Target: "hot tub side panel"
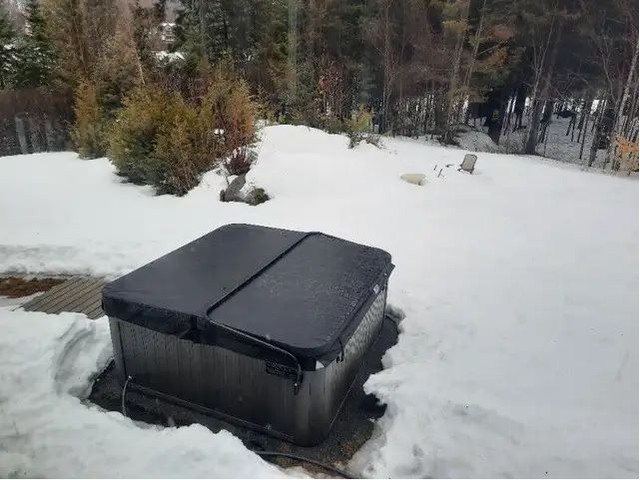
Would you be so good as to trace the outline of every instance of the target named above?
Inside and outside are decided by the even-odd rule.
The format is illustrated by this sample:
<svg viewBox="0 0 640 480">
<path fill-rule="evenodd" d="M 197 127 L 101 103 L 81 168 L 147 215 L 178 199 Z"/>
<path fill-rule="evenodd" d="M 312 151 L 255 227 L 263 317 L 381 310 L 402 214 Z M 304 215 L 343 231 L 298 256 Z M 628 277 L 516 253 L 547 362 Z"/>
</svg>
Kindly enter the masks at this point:
<svg viewBox="0 0 640 480">
<path fill-rule="evenodd" d="M 311 372 L 305 372 L 305 378 L 299 395 L 305 395 L 295 406 L 303 411 L 296 412 L 296 442 L 305 445 L 314 445 L 320 443 L 328 434 L 346 398 L 360 368 L 363 356 L 375 341 L 381 331 L 386 303 L 386 287 L 376 295 L 368 307 L 357 328 L 349 340 L 344 346 L 344 358 L 339 357 L 324 368 Z"/>
<path fill-rule="evenodd" d="M 344 360 L 340 357 L 325 367 L 314 371 L 305 371 L 300 391 L 294 395 L 292 379 L 269 372 L 268 362 L 216 345 L 203 344 L 158 332 L 110 317 L 110 322 L 116 367 L 123 381 L 132 376 L 132 387 L 217 415 L 227 420 L 303 445 L 315 445 L 326 437 L 355 378 L 363 355 L 373 342 L 381 329 L 386 299 L 386 287 L 374 297 L 348 342 L 344 346 Z"/>
</svg>

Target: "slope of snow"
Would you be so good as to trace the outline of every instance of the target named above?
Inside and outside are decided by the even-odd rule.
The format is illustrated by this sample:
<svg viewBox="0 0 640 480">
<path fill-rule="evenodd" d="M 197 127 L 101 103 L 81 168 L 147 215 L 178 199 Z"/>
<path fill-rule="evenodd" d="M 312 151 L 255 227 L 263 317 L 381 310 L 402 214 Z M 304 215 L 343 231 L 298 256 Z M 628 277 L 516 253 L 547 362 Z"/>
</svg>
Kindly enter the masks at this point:
<svg viewBox="0 0 640 480">
<path fill-rule="evenodd" d="M 477 152 L 502 153 L 505 151 L 505 147 L 501 145 L 497 145 L 488 135 L 479 129 L 468 128 L 463 126 L 457 134 L 456 139 L 460 148 L 471 151 Z"/>
<path fill-rule="evenodd" d="M 80 161 L 73 153 L 41 154 L 0 158 L 0 271 L 100 274 L 112 277 L 125 273 L 225 223 L 242 222 L 305 230 L 317 230 L 389 250 L 396 266 L 390 282 L 389 303 L 406 312 L 399 343 L 384 357 L 385 370 L 371 378 L 365 387 L 390 405 L 373 438 L 352 461 L 351 468 L 370 476 L 638 477 L 638 179 L 612 177 L 539 158 L 480 153 L 473 176 L 446 167 L 437 179 L 434 165 L 459 164 L 465 152 L 407 139 L 385 139 L 384 150 L 366 144 L 348 151 L 346 138 L 303 127 L 280 126 L 265 128 L 258 161 L 247 179 L 266 190 L 273 200 L 256 207 L 218 202 L 218 193 L 225 181 L 213 172 L 206 174 L 201 185 L 184 197 L 153 196 L 150 189 L 121 183 L 107 160 Z M 65 406 L 66 424 L 57 419 L 51 432 L 38 423 L 54 413 L 39 413 L 35 421 L 24 413 L 42 409 L 42 402 L 16 406 L 10 421 L 29 439 L 22 441 L 0 436 L 5 458 L 0 460 L 0 475 L 27 466 L 34 475 L 51 468 L 59 475 L 75 473 L 73 462 L 50 466 L 48 448 L 57 449 L 60 442 L 82 442 L 89 424 L 93 437 L 110 439 L 92 453 L 87 447 L 84 472 L 90 476 L 93 457 L 124 458 L 126 451 L 120 444 L 163 445 L 157 461 L 172 465 L 166 474 L 200 475 L 210 459 L 201 460 L 199 446 L 207 441 L 212 453 L 223 442 L 233 460 L 242 463 L 235 474 L 225 463 L 207 475 L 269 475 L 275 472 L 247 452 L 228 434 L 213 435 L 197 428 L 172 430 L 140 429 L 117 414 L 105 414 L 55 390 L 54 373 L 46 357 L 59 348 L 57 339 L 70 323 L 87 321 L 62 316 L 16 313 L 0 310 L 0 318 L 14 326 L 3 328 L 3 346 L 22 342 L 46 320 L 56 326 L 40 330 L 45 353 L 0 347 L 0 377 L 20 376 L 10 384 L 20 391 L 30 383 Z M 399 180 L 402 173 L 427 173 L 428 185 L 420 187 Z M 97 322 L 93 351 L 108 349 L 108 336 Z M 153 465 L 151 451 L 125 472 L 134 475 Z M 95 360 L 73 366 L 84 379 L 99 369 Z M 95 474 L 125 474 L 104 465 Z"/>
<path fill-rule="evenodd" d="M 12 307 L 16 308 L 21 306 L 42 294 L 44 292 L 38 292 L 27 296 L 14 298 L 0 295 L 0 307 Z"/>
</svg>

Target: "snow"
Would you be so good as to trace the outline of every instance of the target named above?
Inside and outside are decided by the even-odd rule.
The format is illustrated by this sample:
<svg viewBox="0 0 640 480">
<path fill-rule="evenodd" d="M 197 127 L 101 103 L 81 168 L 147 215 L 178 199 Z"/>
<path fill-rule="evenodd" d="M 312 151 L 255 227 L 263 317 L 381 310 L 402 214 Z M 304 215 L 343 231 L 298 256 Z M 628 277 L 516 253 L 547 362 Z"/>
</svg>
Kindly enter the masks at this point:
<svg viewBox="0 0 640 480">
<path fill-rule="evenodd" d="M 540 155 L 563 162 L 587 166 L 594 134 L 591 121 L 588 126 L 582 157 L 580 158 L 581 141 L 576 141 L 579 135 L 577 125 L 579 118 L 576 122 L 576 127 L 574 131 L 574 141 L 571 140 L 571 131 L 568 136 L 566 133 L 570 122 L 570 118 L 560 118 L 553 115 L 550 122 L 546 141 L 538 145 L 536 150 Z M 506 153 L 522 152 L 525 141 L 525 135 L 529 132 L 525 129 L 514 132 L 510 130 L 501 136 L 499 145 L 495 144 L 491 138 L 484 132 L 488 129 L 480 126 L 483 121 L 479 120 L 475 128 L 462 125 L 459 132 L 456 136 L 456 140 L 461 148 L 473 151 L 500 153 Z M 598 149 L 592 168 L 602 168 L 606 155 L 606 150 Z"/>
<path fill-rule="evenodd" d="M 160 428 L 137 424 L 118 413 L 106 412 L 80 401 L 89 394 L 89 376 L 105 367 L 111 355 L 108 323 L 106 317 L 94 322 L 79 314 L 68 313 L 56 315 L 0 309 L 0 354 L 2 361 L 0 379 L 2 383 L 0 429 L 0 474 L 2 478 L 32 477 L 212 477 L 278 477 L 283 473 L 245 449 L 239 439 L 224 431 L 216 434 L 199 425 L 180 428 Z"/>
<path fill-rule="evenodd" d="M 534 157 L 479 153 L 474 175 L 455 171 L 466 151 L 409 139 L 384 139 L 384 149 L 365 144 L 349 151 L 347 138 L 304 127 L 276 126 L 264 128 L 258 161 L 246 180 L 266 191 L 273 200 L 258 206 L 218 202 L 224 179 L 210 171 L 199 186 L 184 197 L 154 196 L 151 189 L 122 183 L 106 159 L 83 161 L 71 152 L 0 158 L 0 272 L 90 274 L 117 277 L 225 223 L 242 222 L 305 230 L 317 230 L 389 250 L 396 266 L 390 281 L 389 303 L 405 312 L 399 341 L 384 357 L 385 370 L 369 379 L 366 388 L 388 404 L 386 415 L 376 424 L 376 433 L 351 462 L 352 470 L 378 477 L 638 477 L 638 180 L 583 171 L 577 166 Z M 211 434 L 200 427 L 161 429 L 135 425 L 117 413 L 104 413 L 79 401 L 88 379 L 101 368 L 110 345 L 104 319 L 93 323 L 75 314 L 53 316 L 0 309 L 0 376 L 3 382 L 0 432 L 20 432 L 0 437 L 0 476 L 24 470 L 31 475 L 141 476 L 265 476 L 282 474 L 247 451 L 229 433 Z M 399 178 L 403 173 L 426 173 L 426 186 L 410 185 Z M 434 167 L 450 164 L 439 179 Z M 68 341 L 77 334 L 83 341 Z"/>
<path fill-rule="evenodd" d="M 460 148 L 476 152 L 481 151 L 479 152 L 501 153 L 505 151 L 505 148 L 501 145 L 496 145 L 491 138 L 487 134 L 480 130 L 470 128 L 463 126 L 460 132 L 456 135 L 456 139 Z"/>
<path fill-rule="evenodd" d="M 6 296 L 0 295 L 0 307 L 18 307 L 37 297 L 44 292 L 38 292 L 31 295 L 20 297 L 14 298 Z"/>
<path fill-rule="evenodd" d="M 157 60 L 161 61 L 165 61 L 169 63 L 176 61 L 184 60 L 184 55 L 180 52 L 170 52 L 163 50 L 155 52 Z"/>
</svg>

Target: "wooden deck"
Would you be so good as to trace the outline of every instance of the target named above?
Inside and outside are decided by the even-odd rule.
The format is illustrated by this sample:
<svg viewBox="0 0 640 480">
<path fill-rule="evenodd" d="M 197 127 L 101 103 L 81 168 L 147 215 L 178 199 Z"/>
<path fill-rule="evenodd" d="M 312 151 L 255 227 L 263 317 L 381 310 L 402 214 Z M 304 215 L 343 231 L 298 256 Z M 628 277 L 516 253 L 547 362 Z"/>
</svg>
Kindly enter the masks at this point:
<svg viewBox="0 0 640 480">
<path fill-rule="evenodd" d="M 95 319 L 104 315 L 101 305 L 102 289 L 105 283 L 102 279 L 90 277 L 74 277 L 54 287 L 23 305 L 24 310 L 50 313 L 73 312 L 84 313 L 88 318 Z"/>
</svg>

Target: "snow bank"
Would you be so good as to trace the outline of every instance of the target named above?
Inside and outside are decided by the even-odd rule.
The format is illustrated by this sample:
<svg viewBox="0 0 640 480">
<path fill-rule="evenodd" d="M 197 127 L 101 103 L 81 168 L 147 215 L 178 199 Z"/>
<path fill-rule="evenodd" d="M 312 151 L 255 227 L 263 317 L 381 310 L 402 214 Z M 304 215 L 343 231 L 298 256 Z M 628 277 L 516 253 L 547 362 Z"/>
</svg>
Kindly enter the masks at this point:
<svg viewBox="0 0 640 480">
<path fill-rule="evenodd" d="M 495 143 L 487 134 L 482 131 L 466 128 L 458 133 L 457 132 L 456 139 L 460 148 L 476 152 L 500 153 L 505 151 L 504 147 Z"/>
<path fill-rule="evenodd" d="M 324 232 L 389 250 L 397 267 L 390 280 L 389 302 L 406 313 L 399 342 L 385 357 L 385 370 L 371 378 L 366 387 L 390 405 L 378 427 L 378 433 L 353 460 L 351 467 L 372 476 L 551 477 L 638 477 L 638 181 L 581 171 L 578 167 L 534 158 L 480 153 L 473 176 L 447 167 L 437 179 L 434 165 L 459 164 L 465 152 L 409 139 L 384 139 L 384 150 L 366 144 L 349 151 L 346 138 L 303 127 L 266 127 L 257 164 L 247 178 L 274 198 L 258 207 L 217 201 L 224 180 L 210 172 L 199 187 L 184 197 L 153 196 L 149 189 L 121 183 L 106 160 L 81 161 L 72 153 L 44 154 L 0 158 L 0 271 L 91 273 L 116 277 L 225 223 L 242 222 Z M 267 475 L 273 473 L 226 434 L 214 436 L 196 427 L 177 430 L 140 429 L 116 414 L 102 414 L 65 394 L 57 394 L 60 414 L 48 412 L 61 427 L 47 428 L 44 403 L 11 402 L 15 418 L 27 432 L 32 424 L 42 433 L 23 440 L 2 438 L 7 453 L 23 462 L 63 456 L 49 453 L 64 430 L 64 445 L 76 445 L 87 462 L 110 460 L 90 475 L 139 475 L 147 467 L 151 475 L 202 475 L 211 460 L 206 475 Z M 0 375 L 9 378 L 30 364 L 33 372 L 13 378 L 9 395 L 27 388 L 17 378 L 30 378 L 28 385 L 49 381 L 55 340 L 67 327 L 47 336 L 48 351 L 36 346 L 5 361 L 0 355 Z M 11 328 L 18 340 L 1 337 L 17 353 L 45 320 L 26 315 Z M 427 174 L 427 186 L 410 185 L 399 178 L 404 172 Z M 91 470 L 90 465 L 69 459 L 70 470 L 53 470 L 49 475 Z M 143 449 L 143 460 L 133 465 L 113 459 L 134 458 Z M 230 448 L 230 463 L 220 463 L 215 451 L 226 452 Z M 98 368 L 85 363 L 82 369 L 84 377 Z M 102 446 L 91 452 L 83 443 Z M 120 464 L 132 470 L 116 471 Z"/>
<path fill-rule="evenodd" d="M 200 425 L 178 428 L 159 428 L 136 424 L 118 413 L 104 412 L 81 401 L 89 392 L 88 376 L 103 369 L 111 353 L 107 317 L 94 322 L 79 314 L 48 315 L 39 313 L 15 312 L 0 307 L 0 382 L 2 386 L 0 397 L 0 477 L 157 477 L 281 477 L 282 472 L 245 449 L 240 441 L 225 430 L 215 435 Z"/>
<path fill-rule="evenodd" d="M 544 157 L 578 165 L 586 166 L 589 158 L 591 145 L 593 139 L 592 124 L 590 121 L 586 134 L 582 157 L 580 158 L 581 142 L 576 141 L 579 135 L 577 125 L 574 131 L 574 142 L 571 138 L 571 133 L 567 134 L 570 118 L 557 118 L 553 115 L 549 125 L 546 141 L 538 145 L 536 149 L 537 153 Z M 528 131 L 526 128 L 514 132 L 510 129 L 502 134 L 500 138 L 500 145 L 496 145 L 485 132 L 486 128 L 477 125 L 476 129 L 461 125 L 461 131 L 457 134 L 456 138 L 461 148 L 473 151 L 501 153 L 506 152 L 510 153 L 522 151 Z M 606 156 L 606 149 L 599 149 L 596 153 L 596 157 L 592 166 L 596 168 L 601 168 Z"/>
</svg>

